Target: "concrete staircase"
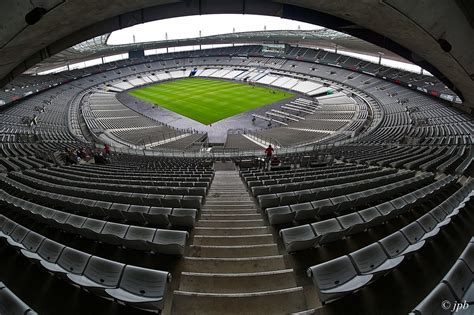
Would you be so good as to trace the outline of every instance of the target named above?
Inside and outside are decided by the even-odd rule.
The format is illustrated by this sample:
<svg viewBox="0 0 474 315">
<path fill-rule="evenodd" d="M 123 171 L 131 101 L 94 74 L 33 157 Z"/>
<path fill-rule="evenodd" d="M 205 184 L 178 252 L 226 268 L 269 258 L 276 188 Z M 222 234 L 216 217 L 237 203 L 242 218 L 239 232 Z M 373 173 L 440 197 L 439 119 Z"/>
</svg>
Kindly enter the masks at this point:
<svg viewBox="0 0 474 315">
<path fill-rule="evenodd" d="M 190 247 L 184 261 L 178 289 L 173 294 L 172 314 L 285 314 L 308 309 L 302 287 L 297 287 L 293 270 L 288 268 L 283 256 L 279 252 L 270 228 L 266 225 L 253 200 L 239 176 L 237 171 L 216 171 L 207 199 L 195 228 Z"/>
</svg>

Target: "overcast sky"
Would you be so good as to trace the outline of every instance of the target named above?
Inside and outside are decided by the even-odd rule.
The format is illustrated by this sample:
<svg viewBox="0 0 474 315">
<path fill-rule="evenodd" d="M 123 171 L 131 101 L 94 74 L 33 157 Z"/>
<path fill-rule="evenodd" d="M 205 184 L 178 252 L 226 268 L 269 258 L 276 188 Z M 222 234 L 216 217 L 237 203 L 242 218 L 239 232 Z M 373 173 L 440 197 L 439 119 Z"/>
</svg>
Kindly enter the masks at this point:
<svg viewBox="0 0 474 315">
<path fill-rule="evenodd" d="M 219 34 L 232 33 L 234 28 L 236 32 L 252 31 L 265 29 L 270 30 L 294 30 L 299 29 L 304 30 L 321 29 L 322 27 L 306 23 L 274 17 L 253 15 L 227 14 L 216 14 L 214 15 L 191 16 L 174 18 L 156 21 L 138 25 L 128 28 L 113 32 L 108 40 L 108 44 L 124 44 L 133 42 L 133 35 L 135 35 L 135 41 L 140 42 L 165 40 L 165 34 L 168 33 L 168 39 L 194 38 L 199 36 L 199 30 L 202 30 L 202 36 L 206 36 Z"/>
</svg>

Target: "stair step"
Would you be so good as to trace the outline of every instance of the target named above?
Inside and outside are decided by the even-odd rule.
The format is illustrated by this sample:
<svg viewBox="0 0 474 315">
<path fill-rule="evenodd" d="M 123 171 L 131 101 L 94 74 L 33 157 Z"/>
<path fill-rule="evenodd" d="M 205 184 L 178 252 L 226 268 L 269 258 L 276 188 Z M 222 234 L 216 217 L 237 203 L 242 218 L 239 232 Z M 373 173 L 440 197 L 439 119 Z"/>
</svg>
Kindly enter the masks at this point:
<svg viewBox="0 0 474 315">
<path fill-rule="evenodd" d="M 195 257 L 203 257 L 226 258 L 234 258 L 251 257 L 268 256 L 278 255 L 278 248 L 276 244 L 263 244 L 261 245 L 253 245 L 231 246 L 214 246 L 192 245 L 189 247 L 189 251 L 188 256 Z"/>
<path fill-rule="evenodd" d="M 239 198 L 245 198 L 245 199 L 241 201 L 247 201 L 252 200 L 251 197 L 247 191 L 234 191 L 231 190 L 227 191 L 218 191 L 220 192 L 214 191 L 208 191 L 208 196 L 211 196 L 212 198 L 227 197 L 235 197 L 232 199 L 240 200 L 238 201 L 242 200 Z"/>
<path fill-rule="evenodd" d="M 245 227 L 231 228 L 227 227 L 223 228 L 209 227 L 194 227 L 194 235 L 203 235 L 222 236 L 253 235 L 270 234 L 269 228 L 265 226 L 266 227 Z"/>
<path fill-rule="evenodd" d="M 202 293 L 242 293 L 259 292 L 271 290 L 276 290 L 292 288 L 296 287 L 296 283 L 292 269 L 279 270 L 267 272 L 245 273 L 225 274 L 219 273 L 204 273 L 182 272 L 180 279 L 179 290 L 184 291 Z"/>
<path fill-rule="evenodd" d="M 233 189 L 238 191 L 239 190 L 244 190 L 248 188 L 244 185 L 244 183 L 239 179 L 241 178 L 238 178 L 234 180 L 232 179 L 226 179 L 226 182 L 218 181 L 213 181 L 212 184 L 212 189 L 219 190 L 229 190 Z"/>
<path fill-rule="evenodd" d="M 183 271 L 192 272 L 200 272 L 209 273 L 213 272 L 218 273 L 242 273 L 255 272 L 272 271 L 286 269 L 285 263 L 282 255 L 277 255 L 275 256 L 254 257 L 234 258 L 221 258 L 189 257 L 185 257 L 184 262 Z"/>
<path fill-rule="evenodd" d="M 228 190 L 222 191 L 224 190 L 218 190 L 220 191 L 210 189 L 208 192 L 210 194 L 217 195 L 217 197 L 221 194 L 228 195 L 233 194 L 237 194 L 241 196 L 250 197 L 251 197 L 248 192 L 247 190 L 236 191 L 235 189 L 233 190 Z"/>
<path fill-rule="evenodd" d="M 234 314 L 286 314 L 301 311 L 307 309 L 307 307 L 302 287 L 295 288 L 254 293 L 215 294 L 209 293 L 197 293 L 182 291 L 174 291 L 173 300 L 172 314 L 200 314 L 211 315 Z"/>
<path fill-rule="evenodd" d="M 242 205 L 228 204 L 210 204 L 206 203 L 203 207 L 203 209 L 246 209 L 250 210 L 252 209 L 256 210 L 256 208 L 255 204 Z"/>
<path fill-rule="evenodd" d="M 227 187 L 220 186 L 220 187 L 215 185 L 215 183 L 213 183 L 211 187 L 210 186 L 209 191 L 214 192 L 222 192 L 226 193 L 230 192 L 245 193 L 249 190 L 240 182 Z M 244 187 L 237 187 L 239 186 L 243 185 L 242 186 Z"/>
<path fill-rule="evenodd" d="M 240 180 L 237 182 L 235 182 L 228 185 L 220 185 L 214 182 L 213 182 L 211 187 L 210 185 L 210 190 L 219 191 L 235 191 L 240 192 L 245 191 L 248 189 L 247 188 Z"/>
<path fill-rule="evenodd" d="M 241 214 L 243 213 L 236 214 L 232 213 L 224 214 L 219 214 L 211 213 L 213 214 L 205 213 L 201 213 L 200 221 L 201 220 L 261 220 L 261 216 L 259 213 L 247 214 Z"/>
<path fill-rule="evenodd" d="M 192 244 L 187 248 L 186 255 L 182 260 L 182 271 L 179 283 L 179 290 L 174 290 L 170 314 L 285 314 L 307 310 L 305 295 L 302 287 L 297 287 L 293 269 L 287 268 L 284 256 L 280 254 L 270 227 L 266 226 L 259 209 L 236 171 L 217 171 L 215 175 L 192 236 Z"/>
<path fill-rule="evenodd" d="M 201 220 L 197 221 L 196 226 L 213 227 L 245 227 L 260 226 L 264 226 L 265 224 L 263 220 L 262 219 L 258 219 L 256 220 Z"/>
<path fill-rule="evenodd" d="M 255 203 L 254 201 L 249 199 L 248 201 L 242 202 L 242 198 L 247 198 L 245 197 L 240 198 L 220 197 L 207 197 L 211 199 L 206 200 L 206 202 L 203 206 L 220 206 L 241 207 L 256 207 Z"/>
<path fill-rule="evenodd" d="M 260 211 L 256 209 L 218 209 L 220 208 L 212 209 L 207 209 L 205 208 L 201 210 L 201 214 L 227 214 L 231 213 L 237 214 L 241 213 L 242 214 L 251 214 L 260 213 Z"/>
<path fill-rule="evenodd" d="M 255 205 L 255 204 L 251 198 L 248 198 L 248 200 L 241 200 L 241 199 L 234 201 L 221 200 L 211 199 L 207 199 L 206 204 L 207 205 L 218 205 L 237 206 L 251 206 Z"/>
<path fill-rule="evenodd" d="M 213 236 L 195 235 L 193 243 L 195 245 L 223 246 L 228 246 L 251 245 L 268 244 L 274 242 L 272 234 L 262 234 L 260 235 L 256 235 L 234 236 Z"/>
</svg>

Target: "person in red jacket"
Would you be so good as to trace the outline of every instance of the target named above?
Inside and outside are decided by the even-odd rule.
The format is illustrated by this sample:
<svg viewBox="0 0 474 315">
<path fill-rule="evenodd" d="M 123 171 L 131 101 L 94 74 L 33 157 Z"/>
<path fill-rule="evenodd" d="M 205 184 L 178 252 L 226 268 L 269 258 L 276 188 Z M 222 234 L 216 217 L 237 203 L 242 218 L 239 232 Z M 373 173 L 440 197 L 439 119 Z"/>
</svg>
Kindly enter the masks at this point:
<svg viewBox="0 0 474 315">
<path fill-rule="evenodd" d="M 271 143 L 265 150 L 265 152 L 267 159 L 270 159 L 272 156 L 274 150 L 272 146 L 271 147 Z"/>
<path fill-rule="evenodd" d="M 271 158 L 274 150 L 270 143 L 270 145 L 265 149 L 265 166 L 267 169 L 270 165 Z"/>
<path fill-rule="evenodd" d="M 110 153 L 110 147 L 107 143 L 106 145 L 105 143 L 104 150 L 105 155 L 109 155 Z"/>
</svg>

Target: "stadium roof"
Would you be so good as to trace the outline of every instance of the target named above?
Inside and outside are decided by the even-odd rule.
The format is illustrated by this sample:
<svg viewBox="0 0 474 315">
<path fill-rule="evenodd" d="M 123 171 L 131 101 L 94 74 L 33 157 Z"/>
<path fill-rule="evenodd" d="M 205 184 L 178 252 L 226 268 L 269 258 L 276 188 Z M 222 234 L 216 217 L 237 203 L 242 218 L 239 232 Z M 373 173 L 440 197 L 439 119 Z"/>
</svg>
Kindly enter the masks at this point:
<svg viewBox="0 0 474 315">
<path fill-rule="evenodd" d="M 474 60 L 472 52 L 474 48 L 474 4 L 468 0 L 446 1 L 431 0 L 423 1 L 375 0 L 360 1 L 346 0 L 335 1 L 329 0 L 251 0 L 136 0 L 132 1 L 124 0 L 105 1 L 87 0 L 58 0 L 30 1 L 2 0 L 0 6 L 0 86 L 38 63 L 74 45 L 96 36 L 146 22 L 181 16 L 227 13 L 264 15 L 273 16 L 319 25 L 358 37 L 394 52 L 432 73 L 442 81 L 465 101 L 462 106 L 469 112 L 474 109 Z"/>
<path fill-rule="evenodd" d="M 409 62 L 392 52 L 347 34 L 328 29 L 320 29 L 318 30 L 296 30 L 262 31 L 244 32 L 214 35 L 210 36 L 194 38 L 155 41 L 131 44 L 111 45 L 107 44 L 110 34 L 98 36 L 67 49 L 47 59 L 31 68 L 28 72 L 33 73 L 37 73 L 96 58 L 104 57 L 128 52 L 132 50 L 145 50 L 172 47 L 225 44 L 252 44 L 281 43 L 332 49 L 336 47 L 346 51 L 376 56 L 380 53 L 383 53 L 385 58 L 400 61 Z"/>
</svg>

